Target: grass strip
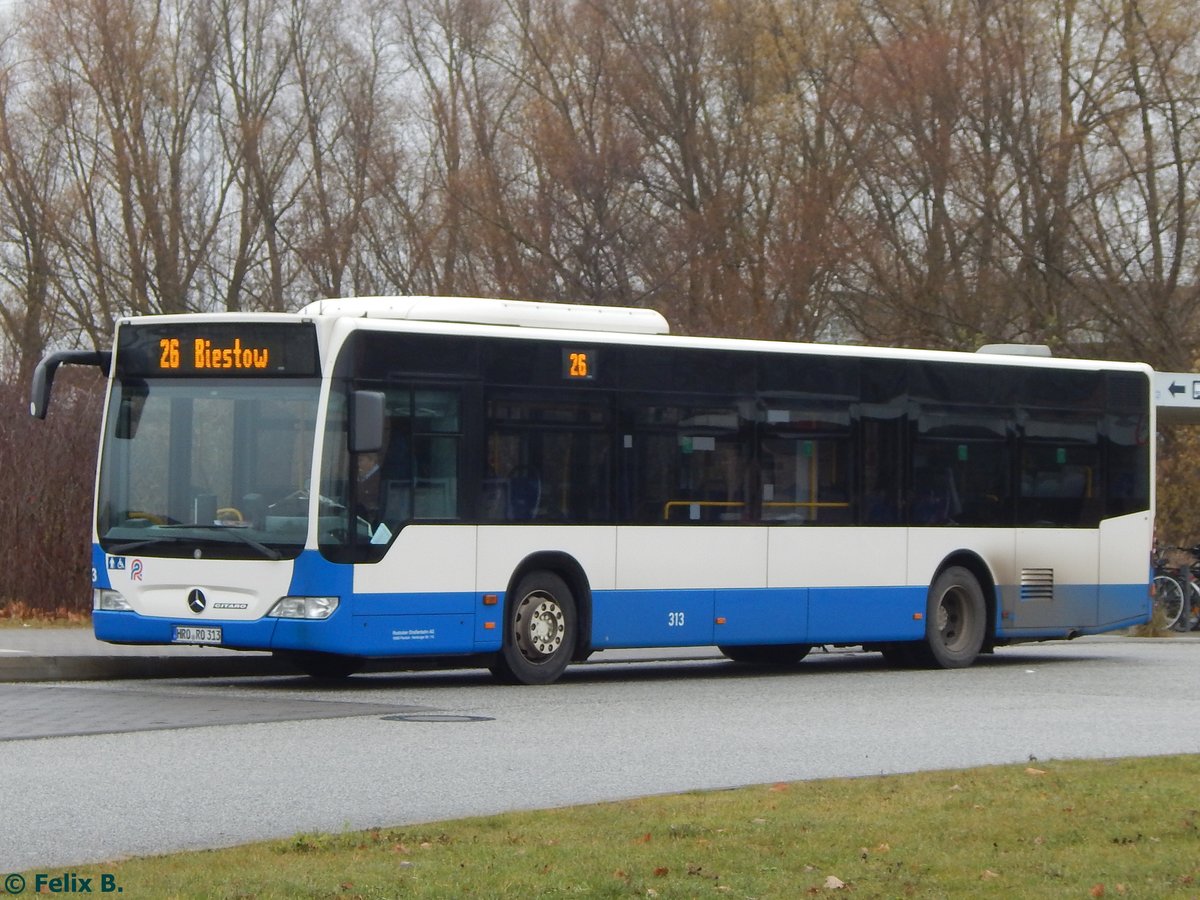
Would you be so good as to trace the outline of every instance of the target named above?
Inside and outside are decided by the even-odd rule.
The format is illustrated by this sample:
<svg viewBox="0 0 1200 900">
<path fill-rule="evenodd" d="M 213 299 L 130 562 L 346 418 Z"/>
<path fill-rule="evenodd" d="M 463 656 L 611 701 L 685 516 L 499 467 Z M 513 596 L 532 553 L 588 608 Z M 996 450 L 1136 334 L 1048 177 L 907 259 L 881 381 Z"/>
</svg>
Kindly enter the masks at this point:
<svg viewBox="0 0 1200 900">
<path fill-rule="evenodd" d="M 789 898 L 816 896 L 956 898 L 1200 897 L 1200 755 L 1094 761 L 1061 761 L 893 776 L 786 783 L 356 832 L 299 834 L 291 838 L 219 850 L 126 860 L 90 868 L 110 875 L 125 897 L 348 898 L 436 897 Z"/>
</svg>

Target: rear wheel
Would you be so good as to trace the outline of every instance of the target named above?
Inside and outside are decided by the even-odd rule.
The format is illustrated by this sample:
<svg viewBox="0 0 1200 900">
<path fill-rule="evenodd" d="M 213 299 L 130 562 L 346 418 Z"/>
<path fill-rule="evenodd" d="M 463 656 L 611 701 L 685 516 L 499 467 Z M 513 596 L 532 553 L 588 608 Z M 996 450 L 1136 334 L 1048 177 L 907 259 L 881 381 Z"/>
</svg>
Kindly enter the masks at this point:
<svg viewBox="0 0 1200 900">
<path fill-rule="evenodd" d="M 913 647 L 924 663 L 937 668 L 962 668 L 972 664 L 981 650 L 986 631 L 986 605 L 981 587 L 973 574 L 965 568 L 954 566 L 946 569 L 936 578 L 928 594 L 926 617 L 926 641 Z"/>
<path fill-rule="evenodd" d="M 811 650 L 812 644 L 781 644 L 779 645 L 718 646 L 718 650 L 729 659 L 735 662 L 752 665 L 775 666 L 785 666 L 799 663 Z"/>
<path fill-rule="evenodd" d="M 550 684 L 562 674 L 574 654 L 578 627 L 575 601 L 566 583 L 559 576 L 540 570 L 523 577 L 506 608 L 506 625 L 502 649 L 490 669 L 496 678 L 507 683 L 531 684 Z"/>
</svg>

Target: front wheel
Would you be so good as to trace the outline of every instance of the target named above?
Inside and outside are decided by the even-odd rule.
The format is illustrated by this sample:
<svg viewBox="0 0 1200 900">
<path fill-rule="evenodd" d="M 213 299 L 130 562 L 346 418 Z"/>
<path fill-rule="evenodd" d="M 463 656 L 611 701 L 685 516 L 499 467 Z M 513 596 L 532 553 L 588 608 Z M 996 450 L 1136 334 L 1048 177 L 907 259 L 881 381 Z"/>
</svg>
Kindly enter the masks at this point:
<svg viewBox="0 0 1200 900">
<path fill-rule="evenodd" d="M 963 668 L 972 664 L 981 650 L 986 631 L 986 605 L 981 587 L 973 574 L 965 568 L 954 566 L 946 569 L 936 578 L 928 593 L 926 617 L 926 639 L 919 653 L 929 665 L 939 668 Z"/>
<path fill-rule="evenodd" d="M 506 622 L 502 648 L 491 668 L 493 675 L 502 682 L 532 685 L 553 683 L 562 674 L 574 654 L 578 624 L 575 601 L 566 583 L 558 576 L 549 572 L 534 572 L 522 578 L 506 607 Z"/>
</svg>

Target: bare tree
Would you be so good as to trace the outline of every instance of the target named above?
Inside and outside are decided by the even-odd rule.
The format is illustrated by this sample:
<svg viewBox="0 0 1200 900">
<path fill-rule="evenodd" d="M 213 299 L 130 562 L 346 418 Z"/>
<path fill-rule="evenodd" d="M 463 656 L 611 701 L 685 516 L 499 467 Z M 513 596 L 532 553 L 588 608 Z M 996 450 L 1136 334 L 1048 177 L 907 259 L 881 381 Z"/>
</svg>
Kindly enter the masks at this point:
<svg viewBox="0 0 1200 900">
<path fill-rule="evenodd" d="M 1112 86 L 1097 103 L 1101 112 L 1079 169 L 1088 189 L 1078 224 L 1090 294 L 1097 316 L 1097 327 L 1119 352 L 1170 369 L 1192 369 L 1200 355 L 1200 272 L 1197 169 L 1200 164 L 1200 48 L 1188 9 L 1154 0 L 1124 0 L 1098 5 L 1096 26 L 1114 43 L 1108 54 Z"/>
<path fill-rule="evenodd" d="M 499 61 L 511 82 L 519 88 L 518 104 L 506 129 L 508 153 L 496 155 L 491 179 L 494 228 L 510 249 L 513 288 L 523 293 L 579 302 L 638 303 L 642 292 L 630 267 L 643 234 L 634 195 L 639 158 L 637 138 L 620 119 L 613 74 L 624 64 L 610 45 L 602 17 L 591 5 L 520 1 L 508 4 L 517 46 Z"/>
<path fill-rule="evenodd" d="M 81 2 L 50 0 L 34 11 L 29 48 L 37 60 L 51 101 L 58 104 L 80 216 L 64 240 L 75 259 L 83 293 L 105 300 L 96 311 L 81 305 L 74 310 L 83 327 L 96 332 L 112 325 L 98 320 L 119 312 L 183 311 L 202 307 L 204 301 L 192 296 L 198 269 L 205 262 L 220 216 L 220 195 L 211 189 L 210 148 L 205 144 L 201 116 L 210 89 L 214 46 L 206 22 L 206 6 L 183 0 L 170 4 L 145 0 L 88 0 Z"/>
<path fill-rule="evenodd" d="M 34 86 L 20 83 L 19 68 L 7 59 L 0 66 L 0 199 L 0 299 L 0 324 L 13 355 L 13 370 L 21 383 L 25 383 L 49 341 L 56 336 L 55 269 L 57 262 L 56 233 L 60 199 L 61 144 L 58 137 L 59 123 L 44 116 L 45 107 L 36 102 Z M 7 39 L 0 44 L 0 54 L 8 51 L 11 45 Z"/>
<path fill-rule="evenodd" d="M 422 220 L 418 227 L 425 232 L 414 278 L 441 294 L 504 292 L 506 277 L 516 258 L 515 250 L 488 234 L 487 211 L 497 206 L 485 200 L 499 189 L 499 127 L 513 104 L 512 90 L 489 61 L 500 9 L 499 0 L 407 0 L 402 4 L 400 24 L 406 37 L 405 58 L 411 70 L 410 82 L 419 93 L 413 122 L 420 125 L 427 162 L 422 175 L 434 185 L 434 191 L 419 191 Z M 410 214 L 419 208 L 411 202 L 407 207 Z"/>
<path fill-rule="evenodd" d="M 223 194 L 230 188 L 236 191 L 237 227 L 215 251 L 210 283 L 224 298 L 224 307 L 233 311 L 246 307 L 283 310 L 288 267 L 286 241 L 281 232 L 281 221 L 296 191 L 295 159 L 302 132 L 286 94 L 292 70 L 289 37 L 295 18 L 282 0 L 218 0 L 214 26 L 219 50 L 214 67 L 218 83 L 215 100 L 224 154 L 232 184 L 219 186 Z"/>
<path fill-rule="evenodd" d="M 356 20 L 343 24 L 345 7 L 342 3 L 311 4 L 303 21 L 294 16 L 292 49 L 303 135 L 301 149 L 306 175 L 298 200 L 292 243 L 297 262 L 318 294 L 335 297 L 380 282 L 365 247 L 370 209 L 385 179 L 401 176 L 389 153 L 394 111 L 388 92 L 394 87 L 392 21 L 384 3 L 364 3 Z"/>
</svg>

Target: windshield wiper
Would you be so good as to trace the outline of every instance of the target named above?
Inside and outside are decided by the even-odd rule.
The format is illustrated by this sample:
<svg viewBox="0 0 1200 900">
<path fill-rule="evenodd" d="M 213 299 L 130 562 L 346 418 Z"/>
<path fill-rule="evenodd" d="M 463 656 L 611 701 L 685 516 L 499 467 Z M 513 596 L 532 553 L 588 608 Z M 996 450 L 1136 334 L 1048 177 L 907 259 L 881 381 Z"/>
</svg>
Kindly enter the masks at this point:
<svg viewBox="0 0 1200 900">
<path fill-rule="evenodd" d="M 283 556 L 279 551 L 254 539 L 236 527 L 217 525 L 176 523 L 176 524 L 154 526 L 156 536 L 114 545 L 105 549 L 111 555 L 122 555 L 138 549 L 162 543 L 180 543 L 188 541 L 187 534 L 161 534 L 162 531 L 218 531 L 224 534 L 230 534 L 240 541 L 253 548 L 266 558 L 273 560 L 280 560 Z"/>
<path fill-rule="evenodd" d="M 166 528 L 208 531 L 218 531 L 224 534 L 231 534 L 239 540 L 256 550 L 268 559 L 275 560 L 281 559 L 282 555 L 279 551 L 264 544 L 246 534 L 239 527 L 211 524 L 176 524 L 178 525 L 160 526 Z"/>
<path fill-rule="evenodd" d="M 105 549 L 107 554 L 114 555 L 121 555 L 140 548 L 166 542 L 176 543 L 182 540 L 181 536 L 169 535 L 165 535 L 159 537 L 143 539 L 114 545 Z"/>
</svg>

